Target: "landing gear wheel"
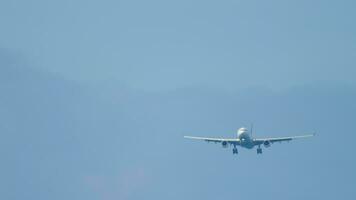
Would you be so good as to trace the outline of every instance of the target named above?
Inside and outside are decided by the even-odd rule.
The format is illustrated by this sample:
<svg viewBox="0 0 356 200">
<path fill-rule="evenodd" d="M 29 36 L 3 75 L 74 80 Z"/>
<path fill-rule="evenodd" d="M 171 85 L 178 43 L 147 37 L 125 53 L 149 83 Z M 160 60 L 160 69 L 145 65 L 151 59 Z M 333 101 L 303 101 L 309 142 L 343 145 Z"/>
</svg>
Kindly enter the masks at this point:
<svg viewBox="0 0 356 200">
<path fill-rule="evenodd" d="M 233 154 L 238 154 L 238 149 L 237 148 L 233 148 Z"/>
<path fill-rule="evenodd" d="M 262 148 L 258 148 L 257 150 L 257 154 L 262 154 Z"/>
</svg>

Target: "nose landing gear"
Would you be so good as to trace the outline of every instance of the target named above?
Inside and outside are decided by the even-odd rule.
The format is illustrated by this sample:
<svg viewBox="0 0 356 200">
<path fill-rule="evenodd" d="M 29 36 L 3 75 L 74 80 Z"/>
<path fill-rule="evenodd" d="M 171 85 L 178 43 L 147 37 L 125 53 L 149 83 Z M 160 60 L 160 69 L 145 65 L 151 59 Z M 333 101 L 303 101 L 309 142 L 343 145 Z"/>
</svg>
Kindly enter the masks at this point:
<svg viewBox="0 0 356 200">
<path fill-rule="evenodd" d="M 233 148 L 233 154 L 238 154 L 238 150 L 235 146 L 235 148 Z"/>
<path fill-rule="evenodd" d="M 262 154 L 262 148 L 259 146 L 257 149 L 257 154 Z"/>
</svg>

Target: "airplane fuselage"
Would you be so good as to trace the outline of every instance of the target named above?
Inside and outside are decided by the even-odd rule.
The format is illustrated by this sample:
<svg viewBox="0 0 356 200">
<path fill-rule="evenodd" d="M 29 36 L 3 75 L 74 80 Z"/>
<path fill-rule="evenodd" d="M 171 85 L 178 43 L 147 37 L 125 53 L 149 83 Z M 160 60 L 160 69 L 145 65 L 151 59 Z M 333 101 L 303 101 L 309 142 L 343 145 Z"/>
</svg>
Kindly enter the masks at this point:
<svg viewBox="0 0 356 200">
<path fill-rule="evenodd" d="M 239 130 L 238 128 L 237 135 L 238 139 L 240 139 L 240 146 L 250 149 L 252 149 L 255 145 L 253 141 L 253 139 L 251 135 L 248 130 L 249 129 L 244 128 L 240 128 Z"/>
</svg>

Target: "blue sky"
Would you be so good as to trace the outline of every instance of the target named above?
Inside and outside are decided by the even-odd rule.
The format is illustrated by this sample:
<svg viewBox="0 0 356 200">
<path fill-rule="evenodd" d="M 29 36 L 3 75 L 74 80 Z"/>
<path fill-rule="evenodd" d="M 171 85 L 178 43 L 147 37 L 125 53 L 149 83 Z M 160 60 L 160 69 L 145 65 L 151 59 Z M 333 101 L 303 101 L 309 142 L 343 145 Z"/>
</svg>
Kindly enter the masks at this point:
<svg viewBox="0 0 356 200">
<path fill-rule="evenodd" d="M 218 2 L 196 1 L 59 1 L 13 1 L 0 2 L 0 122 L 0 155 L 2 164 L 0 168 L 0 199 L 133 199 L 214 199 L 221 198 L 254 199 L 352 199 L 355 195 L 354 186 L 356 161 L 353 148 L 356 101 L 355 63 L 356 29 L 353 23 L 355 17 L 353 1 L 228 1 Z M 251 122 L 255 123 L 256 136 L 282 136 L 298 134 L 316 130 L 319 134 L 315 138 L 274 145 L 258 157 L 255 151 L 241 149 L 238 157 L 232 155 L 231 149 L 224 149 L 218 145 L 183 140 L 182 135 L 233 137 L 240 126 L 248 126 Z"/>
<path fill-rule="evenodd" d="M 271 88 L 284 89 L 291 86 L 318 81 L 340 81 L 354 84 L 355 27 L 353 23 L 355 2 L 351 1 L 224 1 L 219 3 L 212 1 L 102 1 L 13 1 L 1 1 L 1 47 L 12 49 L 21 53 L 36 66 L 62 75 L 70 79 L 102 82 L 111 80 L 137 88 L 147 90 L 170 89 L 198 85 L 221 88 L 232 90 L 263 85 Z"/>
</svg>

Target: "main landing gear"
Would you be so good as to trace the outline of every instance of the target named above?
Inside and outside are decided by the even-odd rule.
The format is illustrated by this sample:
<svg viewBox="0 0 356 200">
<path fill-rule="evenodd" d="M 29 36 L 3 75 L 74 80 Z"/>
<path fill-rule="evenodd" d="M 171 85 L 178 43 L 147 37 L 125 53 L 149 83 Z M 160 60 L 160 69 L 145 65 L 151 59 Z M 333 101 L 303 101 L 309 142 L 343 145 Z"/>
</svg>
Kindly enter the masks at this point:
<svg viewBox="0 0 356 200">
<path fill-rule="evenodd" d="M 262 154 L 262 148 L 259 146 L 257 149 L 257 154 Z"/>
<path fill-rule="evenodd" d="M 233 154 L 238 154 L 238 150 L 235 146 L 233 149 Z"/>
</svg>

